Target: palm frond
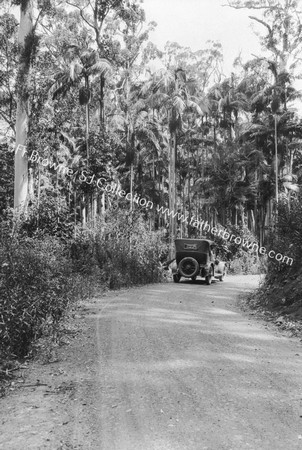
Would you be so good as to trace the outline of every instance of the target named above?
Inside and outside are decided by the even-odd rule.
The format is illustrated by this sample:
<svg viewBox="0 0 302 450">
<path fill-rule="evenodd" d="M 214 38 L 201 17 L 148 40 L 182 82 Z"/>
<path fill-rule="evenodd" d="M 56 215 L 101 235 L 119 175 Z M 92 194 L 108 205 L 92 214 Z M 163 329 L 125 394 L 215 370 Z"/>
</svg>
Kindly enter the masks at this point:
<svg viewBox="0 0 302 450">
<path fill-rule="evenodd" d="M 70 66 L 70 72 L 69 76 L 72 81 L 73 81 L 77 80 L 83 71 L 83 66 L 76 61 L 73 61 Z"/>
<path fill-rule="evenodd" d="M 76 142 L 75 142 L 74 138 L 69 135 L 63 131 L 60 131 L 60 134 L 63 138 L 66 143 L 72 148 L 73 152 L 76 152 L 77 150 Z"/>
<path fill-rule="evenodd" d="M 138 140 L 147 145 L 152 145 L 159 153 L 160 149 L 160 146 L 157 138 L 153 132 L 153 131 L 149 129 L 144 127 L 140 127 L 135 131 L 136 137 Z"/>
<path fill-rule="evenodd" d="M 65 82 L 63 78 L 62 79 L 53 84 L 54 85 L 50 88 L 49 92 L 52 97 L 53 101 L 54 100 L 61 96 L 65 96 L 73 85 L 74 84 L 72 80 L 69 79 L 71 78 L 64 79 L 66 80 Z"/>
<path fill-rule="evenodd" d="M 112 66 L 109 62 L 109 61 L 104 58 L 101 58 L 97 61 L 87 69 L 87 75 L 90 76 L 95 76 L 107 74 L 112 70 Z"/>
<path fill-rule="evenodd" d="M 180 112 L 183 112 L 186 106 L 185 102 L 182 98 L 177 95 L 174 95 L 172 99 L 172 104 L 175 109 Z"/>
</svg>

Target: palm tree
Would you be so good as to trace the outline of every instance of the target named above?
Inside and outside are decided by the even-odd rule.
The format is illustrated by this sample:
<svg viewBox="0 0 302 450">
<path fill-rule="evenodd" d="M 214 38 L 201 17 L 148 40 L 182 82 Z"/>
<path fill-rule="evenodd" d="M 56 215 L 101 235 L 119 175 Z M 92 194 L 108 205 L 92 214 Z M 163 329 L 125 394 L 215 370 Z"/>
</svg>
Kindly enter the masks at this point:
<svg viewBox="0 0 302 450">
<path fill-rule="evenodd" d="M 89 107 L 92 91 L 91 82 L 101 80 L 111 71 L 111 65 L 105 58 L 99 58 L 97 50 L 86 50 L 82 51 L 77 45 L 71 45 L 67 50 L 66 59 L 68 64 L 65 63 L 62 69 L 55 75 L 55 81 L 50 90 L 53 99 L 66 95 L 72 87 L 81 84 L 82 79 L 85 83 L 79 89 L 79 104 L 85 106 L 85 111 L 86 133 L 85 137 L 86 155 L 86 160 L 87 168 L 89 165 L 89 132 L 90 126 Z M 86 215 L 86 209 L 91 210 L 91 218 L 96 217 L 96 200 L 91 198 L 91 202 L 87 199 L 83 199 L 84 206 L 82 212 L 82 219 L 85 224 L 88 218 Z"/>
<path fill-rule="evenodd" d="M 82 51 L 77 45 L 72 45 L 68 47 L 67 58 L 67 62 L 69 59 L 69 64 L 65 65 L 65 67 L 56 74 L 55 79 L 56 79 L 51 89 L 52 97 L 54 99 L 61 95 L 66 95 L 73 86 L 80 83 L 84 79 L 84 86 L 81 86 L 79 90 L 79 101 L 80 105 L 85 105 L 86 127 L 86 145 L 87 165 L 89 161 L 89 105 L 92 91 L 90 84 L 92 80 L 101 79 L 111 71 L 112 67 L 108 60 L 99 57 L 97 51 L 93 50 L 86 50 Z"/>
<path fill-rule="evenodd" d="M 150 82 L 145 88 L 145 92 L 151 88 L 150 103 L 155 102 L 159 98 L 162 102 L 160 109 L 165 112 L 165 119 L 168 126 L 170 135 L 169 150 L 169 207 L 170 211 L 176 211 L 177 207 L 176 170 L 178 140 L 182 129 L 183 115 L 187 110 L 195 110 L 196 113 L 202 115 L 202 108 L 193 96 L 194 88 L 196 85 L 195 80 L 187 78 L 185 71 L 180 68 L 175 68 L 160 71 L 153 76 Z M 170 251 L 171 257 L 174 250 L 174 240 L 176 233 L 175 219 L 170 215 Z M 206 110 L 205 105 L 202 105 L 205 112 Z"/>
</svg>

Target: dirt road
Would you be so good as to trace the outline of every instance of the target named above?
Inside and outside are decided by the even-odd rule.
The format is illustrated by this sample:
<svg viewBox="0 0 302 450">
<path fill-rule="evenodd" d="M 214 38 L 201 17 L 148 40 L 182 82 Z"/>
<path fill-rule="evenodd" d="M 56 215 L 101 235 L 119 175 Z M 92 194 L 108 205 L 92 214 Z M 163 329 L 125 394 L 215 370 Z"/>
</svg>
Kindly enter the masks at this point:
<svg viewBox="0 0 302 450">
<path fill-rule="evenodd" d="M 4 450 L 35 449 L 156 450 L 246 450 L 281 450 L 302 449 L 302 343 L 297 339 L 289 339 L 250 316 L 242 314 L 236 307 L 236 298 L 240 292 L 258 286 L 258 276 L 235 276 L 207 287 L 203 282 L 153 285 L 109 295 L 89 304 L 76 320 L 82 324 L 83 332 L 61 351 L 59 361 L 44 367 L 41 377 L 48 386 L 36 387 L 30 395 L 25 389 L 2 402 L 8 413 L 0 413 L 3 429 L 0 439 L 0 448 Z M 21 422 L 23 432 L 18 430 Z M 57 393 L 48 396 L 48 391 Z M 31 409 L 33 403 L 39 406 Z"/>
</svg>

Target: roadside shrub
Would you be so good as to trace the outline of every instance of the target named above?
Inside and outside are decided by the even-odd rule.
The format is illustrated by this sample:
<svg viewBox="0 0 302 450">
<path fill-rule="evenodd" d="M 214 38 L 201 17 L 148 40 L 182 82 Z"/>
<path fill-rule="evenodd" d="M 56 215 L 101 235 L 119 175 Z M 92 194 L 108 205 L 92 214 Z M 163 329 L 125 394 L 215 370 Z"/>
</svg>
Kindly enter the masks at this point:
<svg viewBox="0 0 302 450">
<path fill-rule="evenodd" d="M 261 273 L 266 273 L 266 265 L 265 260 L 247 252 L 239 257 L 234 259 L 229 262 L 229 266 L 228 273 L 236 275 L 237 274 L 251 275 L 255 275 Z"/>
<path fill-rule="evenodd" d="M 71 263 L 73 272 L 82 274 L 84 276 L 90 276 L 95 274 L 96 268 L 99 273 L 98 263 L 96 257 L 96 252 L 95 245 L 96 247 L 95 231 L 78 227 L 76 234 L 76 236 L 71 239 L 69 243 Z"/>
<path fill-rule="evenodd" d="M 89 284 L 81 271 L 75 270 L 70 257 L 70 247 L 65 235 L 60 237 L 48 235 L 49 229 L 42 229 L 33 227 L 27 228 L 26 224 L 30 223 L 34 213 L 29 209 L 26 222 L 22 216 L 15 215 L 10 211 L 6 211 L 6 219 L 0 222 L 0 355 L 14 355 L 20 357 L 25 356 L 30 349 L 32 343 L 41 336 L 45 328 L 55 331 L 59 322 L 64 315 L 70 303 L 81 297 L 91 294 L 91 290 Z"/>
<path fill-rule="evenodd" d="M 224 239 L 220 236 L 215 236 L 214 240 L 217 245 L 217 255 L 220 259 L 228 262 L 228 272 L 232 274 L 251 274 L 266 273 L 266 259 L 260 256 L 256 250 L 249 250 L 242 245 L 242 242 L 254 243 L 258 244 L 257 239 L 249 229 L 245 226 L 236 226 L 228 223 L 226 230 L 231 235 L 241 238 L 241 244 L 235 244 L 234 239 L 231 241 Z M 213 239 L 212 235 L 208 238 Z"/>
<path fill-rule="evenodd" d="M 39 240 L 27 237 L 13 240 L 2 245 L 0 261 L 0 351 L 7 352 L 23 357 L 28 352 L 31 342 L 40 336 L 45 322 L 51 322 L 54 326 L 58 323 L 65 311 L 68 303 L 73 298 L 74 286 L 70 265 L 66 254 L 66 250 L 59 241 L 52 237 Z"/>
<path fill-rule="evenodd" d="M 268 246 L 276 251 L 276 252 L 293 259 L 292 265 L 285 262 L 279 262 L 275 259 L 269 257 L 268 264 L 268 280 L 281 279 L 289 275 L 293 276 L 300 271 L 302 254 L 302 195 L 301 195 L 291 203 L 291 208 L 289 209 L 287 201 L 280 201 L 278 207 L 278 214 L 274 228 L 270 233 Z"/>
<path fill-rule="evenodd" d="M 293 320 L 301 316 L 300 312 L 302 307 L 301 295 L 302 277 L 301 263 L 302 251 L 302 194 L 294 200 L 292 199 L 290 207 L 287 201 L 280 199 L 278 206 L 278 213 L 275 222 L 268 239 L 267 250 L 271 250 L 293 259 L 292 265 L 283 262 L 279 262 L 273 258 L 267 258 L 267 274 L 264 282 L 255 294 L 251 295 L 248 301 L 249 305 L 268 311 L 279 316 L 289 316 Z"/>
<path fill-rule="evenodd" d="M 55 236 L 65 242 L 72 238 L 74 227 L 73 213 L 71 214 L 64 198 L 57 196 L 57 193 L 51 190 L 42 191 L 39 202 L 37 199 L 32 200 L 30 206 L 25 213 L 22 213 L 19 218 L 19 226 L 21 231 L 32 237 L 39 235 Z"/>
<path fill-rule="evenodd" d="M 102 277 L 110 289 L 134 285 L 143 284 L 161 281 L 162 276 L 159 267 L 159 263 L 162 252 L 166 250 L 166 245 L 163 241 L 161 233 L 148 231 L 145 220 L 136 212 L 131 213 L 127 211 L 117 211 L 99 230 L 96 237 L 96 257 L 101 271 Z"/>
</svg>

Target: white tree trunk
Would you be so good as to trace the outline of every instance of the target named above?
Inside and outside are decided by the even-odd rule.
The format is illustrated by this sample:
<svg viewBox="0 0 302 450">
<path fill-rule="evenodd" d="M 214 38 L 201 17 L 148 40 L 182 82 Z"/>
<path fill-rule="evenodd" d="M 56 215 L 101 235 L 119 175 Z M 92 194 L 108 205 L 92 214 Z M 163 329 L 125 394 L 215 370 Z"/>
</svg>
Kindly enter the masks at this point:
<svg viewBox="0 0 302 450">
<path fill-rule="evenodd" d="M 16 124 L 16 141 L 15 164 L 14 197 L 14 208 L 25 206 L 28 193 L 28 162 L 27 153 L 23 152 L 21 146 L 25 146 L 27 138 L 29 113 L 28 112 L 28 105 L 27 86 L 30 67 L 29 57 L 22 58 L 26 42 L 26 37 L 33 32 L 33 20 L 32 16 L 33 12 L 33 0 L 28 0 L 28 1 L 24 9 L 21 4 L 19 32 L 18 39 L 21 49 L 21 57 L 19 65 L 18 84 L 19 91 L 17 101 Z M 28 54 L 29 49 L 26 49 L 26 53 Z"/>
</svg>

